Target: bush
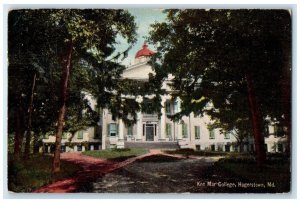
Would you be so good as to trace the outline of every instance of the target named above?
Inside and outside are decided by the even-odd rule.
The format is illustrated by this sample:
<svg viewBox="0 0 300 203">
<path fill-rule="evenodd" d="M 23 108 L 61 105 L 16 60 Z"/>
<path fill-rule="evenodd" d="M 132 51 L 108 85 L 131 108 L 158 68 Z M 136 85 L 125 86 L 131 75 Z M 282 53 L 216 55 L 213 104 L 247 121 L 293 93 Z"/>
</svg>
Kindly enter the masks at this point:
<svg viewBox="0 0 300 203">
<path fill-rule="evenodd" d="M 163 152 L 170 154 L 179 154 L 187 156 L 191 155 L 198 156 L 224 156 L 229 154 L 231 153 L 216 151 L 195 151 L 194 149 L 188 148 L 183 148 L 185 149 L 170 150 L 166 150 Z"/>
<path fill-rule="evenodd" d="M 112 151 L 119 152 L 126 152 L 132 150 L 129 148 L 113 148 Z"/>
<path fill-rule="evenodd" d="M 86 151 L 82 153 L 85 155 L 99 158 L 104 159 L 115 161 L 122 161 L 129 158 L 144 154 L 148 152 L 148 150 L 141 148 L 127 148 L 119 149 L 116 148 L 112 149 L 103 150 L 95 151 Z"/>
</svg>

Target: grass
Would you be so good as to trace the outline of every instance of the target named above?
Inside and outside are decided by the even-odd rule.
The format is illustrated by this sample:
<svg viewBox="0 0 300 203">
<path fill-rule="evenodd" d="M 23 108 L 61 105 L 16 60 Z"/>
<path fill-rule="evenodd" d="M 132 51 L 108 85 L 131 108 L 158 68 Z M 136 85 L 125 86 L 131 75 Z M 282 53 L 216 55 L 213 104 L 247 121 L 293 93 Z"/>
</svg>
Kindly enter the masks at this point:
<svg viewBox="0 0 300 203">
<path fill-rule="evenodd" d="M 110 149 L 98 151 L 86 151 L 82 153 L 85 155 L 90 156 L 98 158 L 110 160 L 115 161 L 122 161 L 127 159 L 133 157 L 148 153 L 148 151 L 147 149 L 139 148 L 125 148 L 123 149 Z"/>
<path fill-rule="evenodd" d="M 256 163 L 253 157 L 249 156 L 248 159 L 245 155 L 240 157 L 229 157 L 219 160 L 215 165 L 218 166 L 229 172 L 235 176 L 250 182 L 260 183 L 264 183 L 266 186 L 268 182 L 274 182 L 275 188 L 270 188 L 276 192 L 290 192 L 290 183 L 291 179 L 290 164 L 289 160 L 284 158 L 276 158 L 272 157 L 272 158 L 268 157 L 267 161 L 264 167 L 260 168 L 257 168 Z"/>
<path fill-rule="evenodd" d="M 40 155 L 33 155 L 27 160 L 21 160 L 17 162 L 13 161 L 11 156 L 9 154 L 8 169 L 8 187 L 9 191 L 18 192 L 31 192 L 38 188 L 53 182 L 74 176 L 77 171 L 80 170 L 80 167 L 65 161 L 61 161 L 61 172 L 58 176 L 53 177 L 51 173 L 52 161 L 52 157 L 48 156 L 44 156 L 39 154 Z"/>
</svg>

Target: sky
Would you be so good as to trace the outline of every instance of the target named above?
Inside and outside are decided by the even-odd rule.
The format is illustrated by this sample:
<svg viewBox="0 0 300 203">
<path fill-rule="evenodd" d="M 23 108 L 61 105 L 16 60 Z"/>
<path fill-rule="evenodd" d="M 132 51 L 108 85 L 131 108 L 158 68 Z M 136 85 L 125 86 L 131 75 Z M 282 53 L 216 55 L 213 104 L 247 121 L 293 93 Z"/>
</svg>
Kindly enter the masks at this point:
<svg viewBox="0 0 300 203">
<path fill-rule="evenodd" d="M 167 14 L 162 13 L 162 9 L 146 8 L 148 9 L 142 8 L 136 8 L 127 10 L 135 17 L 135 21 L 137 25 L 137 32 L 138 36 L 137 37 L 137 41 L 129 52 L 128 57 L 121 62 L 122 64 L 127 66 L 131 63 L 133 62 L 136 52 L 141 49 L 146 37 L 147 37 L 150 30 L 150 24 L 152 24 L 156 22 L 161 22 L 165 21 L 166 15 Z M 127 41 L 119 37 L 118 39 L 119 43 L 116 47 L 116 52 L 121 52 L 127 49 L 128 47 Z M 155 50 L 154 46 L 149 44 L 149 48 L 153 51 L 155 51 Z"/>
</svg>

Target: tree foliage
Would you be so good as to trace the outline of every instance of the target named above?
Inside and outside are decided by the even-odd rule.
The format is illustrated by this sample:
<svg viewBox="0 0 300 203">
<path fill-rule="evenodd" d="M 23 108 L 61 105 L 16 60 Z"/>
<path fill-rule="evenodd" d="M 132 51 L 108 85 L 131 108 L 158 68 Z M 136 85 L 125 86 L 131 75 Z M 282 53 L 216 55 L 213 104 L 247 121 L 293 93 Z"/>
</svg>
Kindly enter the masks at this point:
<svg viewBox="0 0 300 203">
<path fill-rule="evenodd" d="M 253 108 L 249 105 L 249 80 L 253 86 L 254 97 L 250 96 L 250 98 L 255 99 L 257 104 L 256 112 L 261 112 L 257 119 L 261 124 L 267 116 L 284 124 L 290 122 L 290 86 L 291 64 L 290 60 L 291 38 L 291 20 L 289 12 L 285 10 L 200 10 L 167 10 L 168 22 L 154 24 L 150 33 L 150 41 L 157 45 L 157 49 L 161 56 L 158 61 L 166 72 L 165 78 L 169 72 L 174 76 L 171 87 L 176 90 L 173 96 L 179 96 L 183 102 L 181 116 L 193 112 L 197 114 L 206 113 L 223 124 L 229 129 L 245 130 L 245 126 L 252 126 L 250 113 Z M 247 122 L 242 125 L 238 124 L 242 121 Z M 212 104 L 213 108 L 206 108 Z"/>
<path fill-rule="evenodd" d="M 9 13 L 9 89 L 9 133 L 17 132 L 14 124 L 16 120 L 14 111 L 17 102 L 22 104 L 23 109 L 28 108 L 29 91 L 33 73 L 38 73 L 36 88 L 34 94 L 33 126 L 32 131 L 43 134 L 50 131 L 55 132 L 56 125 L 62 125 L 56 119 L 63 103 L 68 108 L 63 117 L 64 131 L 73 133 L 88 126 L 93 126 L 99 121 L 99 116 L 86 97 L 87 93 L 92 94 L 99 102 L 103 106 L 110 102 L 110 98 L 106 94 L 115 88 L 121 73 L 125 67 L 112 60 L 126 55 L 130 47 L 122 53 L 118 53 L 113 59 L 107 59 L 114 54 L 117 36 L 125 38 L 129 44 L 134 43 L 136 36 L 134 18 L 126 10 L 100 9 L 40 9 L 36 10 L 14 10 Z M 66 81 L 67 88 L 64 95 L 61 94 L 63 78 L 66 73 L 71 75 Z M 27 120 L 25 110 L 22 110 L 23 120 L 23 127 Z M 66 63 L 70 64 L 69 71 L 65 72 Z"/>
</svg>

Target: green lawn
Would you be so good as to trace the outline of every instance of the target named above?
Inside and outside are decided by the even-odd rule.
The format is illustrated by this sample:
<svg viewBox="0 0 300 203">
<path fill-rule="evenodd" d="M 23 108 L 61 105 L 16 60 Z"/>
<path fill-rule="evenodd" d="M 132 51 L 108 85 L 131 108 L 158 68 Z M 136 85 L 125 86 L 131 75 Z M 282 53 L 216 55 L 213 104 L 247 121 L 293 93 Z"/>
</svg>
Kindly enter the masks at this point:
<svg viewBox="0 0 300 203">
<path fill-rule="evenodd" d="M 139 148 L 127 148 L 123 149 L 111 149 L 96 151 L 86 151 L 82 153 L 85 155 L 86 155 L 95 157 L 103 159 L 111 160 L 116 161 L 122 161 L 127 159 L 133 157 L 148 153 L 148 151 L 147 149 Z"/>
<path fill-rule="evenodd" d="M 252 157 L 248 158 L 244 157 L 242 158 L 227 158 L 219 160 L 215 165 L 218 166 L 229 172 L 235 176 L 247 180 L 251 182 L 268 184 L 266 183 L 270 182 L 274 182 L 275 188 L 272 189 L 277 192 L 286 192 L 290 191 L 291 172 L 290 171 L 290 163 L 288 159 L 280 158 L 269 158 L 265 166 L 261 169 L 257 168 L 255 161 Z"/>
<path fill-rule="evenodd" d="M 27 160 L 21 160 L 17 163 L 12 160 L 12 156 L 9 155 L 8 168 L 8 187 L 9 191 L 18 192 L 30 192 L 40 187 L 55 181 L 64 179 L 70 177 L 74 176 L 77 171 L 80 170 L 80 167 L 65 161 L 61 161 L 61 173 L 55 177 L 51 176 L 52 161 L 52 157 L 48 156 L 38 155 L 33 155 Z"/>
</svg>

